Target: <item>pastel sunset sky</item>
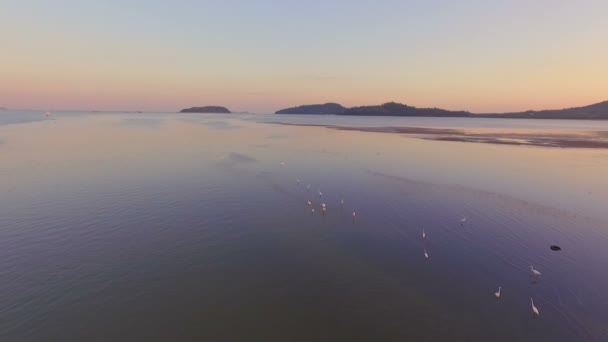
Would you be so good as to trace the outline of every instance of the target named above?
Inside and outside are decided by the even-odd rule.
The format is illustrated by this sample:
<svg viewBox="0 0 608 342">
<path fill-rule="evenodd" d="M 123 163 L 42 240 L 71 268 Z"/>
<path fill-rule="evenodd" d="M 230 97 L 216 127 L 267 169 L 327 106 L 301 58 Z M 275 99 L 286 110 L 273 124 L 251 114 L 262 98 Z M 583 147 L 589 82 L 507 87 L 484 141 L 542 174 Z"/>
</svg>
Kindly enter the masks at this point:
<svg viewBox="0 0 608 342">
<path fill-rule="evenodd" d="M 561 1 L 557 0 L 496 1 L 314 0 L 114 1 L 67 1 L 3 0 L 0 4 L 0 106 L 12 108 L 174 111 L 195 105 L 222 105 L 236 111 L 271 112 L 281 108 L 310 103 L 335 102 L 350 106 L 396 101 L 420 107 L 436 107 L 477 112 L 492 112 L 571 107 L 608 100 L 608 0 Z"/>
</svg>

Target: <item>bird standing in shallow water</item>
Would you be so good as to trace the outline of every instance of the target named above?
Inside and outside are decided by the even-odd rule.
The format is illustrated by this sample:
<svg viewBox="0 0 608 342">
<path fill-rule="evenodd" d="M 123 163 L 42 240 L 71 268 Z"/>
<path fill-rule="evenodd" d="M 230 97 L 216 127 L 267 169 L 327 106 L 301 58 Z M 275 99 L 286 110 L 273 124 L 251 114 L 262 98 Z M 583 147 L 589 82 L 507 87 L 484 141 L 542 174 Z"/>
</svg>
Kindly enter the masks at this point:
<svg viewBox="0 0 608 342">
<path fill-rule="evenodd" d="M 356 213 L 354 210 L 352 214 L 352 219 L 353 223 L 355 223 L 356 217 Z"/>
<path fill-rule="evenodd" d="M 495 292 L 495 297 L 498 299 L 500 299 L 501 295 L 501 288 L 500 285 L 497 292 Z"/>
<path fill-rule="evenodd" d="M 422 239 L 425 239 L 426 237 L 425 231 L 423 228 L 422 233 Z"/>
<path fill-rule="evenodd" d="M 532 298 L 530 298 L 531 302 L 531 308 L 534 316 L 538 316 L 540 315 L 539 311 L 536 306 L 535 306 Z"/>
<path fill-rule="evenodd" d="M 466 216 L 462 216 L 464 217 L 460 220 L 461 225 L 464 225 L 465 224 L 467 220 Z"/>
<path fill-rule="evenodd" d="M 424 255 L 426 259 L 429 259 L 429 256 L 425 248 L 424 251 Z"/>
<path fill-rule="evenodd" d="M 310 207 L 312 207 L 312 203 L 309 199 L 307 202 L 307 205 Z"/>
<path fill-rule="evenodd" d="M 530 268 L 532 273 L 535 277 L 539 277 L 541 276 L 541 272 L 537 271 L 539 270 L 533 269 L 535 268 L 531 265 L 529 266 Z"/>
</svg>

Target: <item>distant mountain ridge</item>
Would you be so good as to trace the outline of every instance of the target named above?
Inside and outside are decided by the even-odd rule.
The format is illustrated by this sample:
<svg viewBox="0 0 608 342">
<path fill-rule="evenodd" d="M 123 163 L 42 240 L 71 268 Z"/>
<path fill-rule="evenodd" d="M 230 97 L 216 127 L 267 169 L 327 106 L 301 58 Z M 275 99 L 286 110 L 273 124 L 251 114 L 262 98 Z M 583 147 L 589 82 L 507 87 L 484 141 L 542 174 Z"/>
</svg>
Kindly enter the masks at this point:
<svg viewBox="0 0 608 342">
<path fill-rule="evenodd" d="M 351 108 L 342 113 L 344 115 L 355 115 L 378 116 L 410 116 L 433 117 L 467 117 L 471 115 L 471 113 L 464 111 L 452 111 L 436 108 L 419 108 L 398 103 L 390 102 L 377 106 L 364 106 Z"/>
<path fill-rule="evenodd" d="M 498 113 L 488 113 L 478 114 L 465 111 L 455 111 L 436 108 L 419 108 L 394 102 L 390 102 L 374 106 L 363 106 L 347 108 L 335 103 L 330 103 L 323 105 L 307 105 L 290 108 L 277 111 L 276 114 L 330 114 L 345 115 L 368 116 L 405 116 L 428 117 L 471 117 L 494 118 L 517 118 L 540 119 L 578 119 L 601 120 L 608 120 L 608 101 L 598 103 L 586 106 L 554 110 L 526 111 L 520 112 Z"/>
<path fill-rule="evenodd" d="M 517 112 L 494 114 L 478 114 L 477 117 L 489 117 L 512 118 L 526 118 L 549 119 L 595 119 L 604 120 L 608 119 L 608 101 L 604 101 L 602 102 L 586 106 L 554 110 L 548 110 Z"/>
<path fill-rule="evenodd" d="M 231 111 L 225 107 L 217 106 L 205 106 L 201 107 L 193 107 L 181 110 L 180 113 L 231 113 Z"/>
<path fill-rule="evenodd" d="M 321 104 L 305 105 L 284 109 L 278 111 L 274 114 L 342 114 L 348 109 L 337 103 L 324 103 L 326 104 Z"/>
</svg>

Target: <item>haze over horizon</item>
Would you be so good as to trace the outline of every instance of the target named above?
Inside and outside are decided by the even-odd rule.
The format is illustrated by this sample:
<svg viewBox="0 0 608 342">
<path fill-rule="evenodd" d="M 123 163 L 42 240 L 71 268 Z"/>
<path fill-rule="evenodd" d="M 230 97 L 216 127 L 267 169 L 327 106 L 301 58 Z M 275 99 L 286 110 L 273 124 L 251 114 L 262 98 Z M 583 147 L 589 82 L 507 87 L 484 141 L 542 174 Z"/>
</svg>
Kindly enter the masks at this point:
<svg viewBox="0 0 608 342">
<path fill-rule="evenodd" d="M 221 105 L 236 111 L 269 112 L 302 104 L 337 102 L 349 107 L 395 101 L 419 107 L 435 107 L 481 113 L 563 108 L 587 105 L 608 100 L 608 45 L 603 43 L 608 34 L 608 3 L 603 1 L 560 2 L 545 0 L 529 3 L 525 1 L 467 1 L 458 3 L 446 1 L 308 1 L 182 1 L 178 3 L 109 1 L 102 3 L 79 1 L 8 1 L 0 5 L 0 106 L 11 108 L 173 111 L 197 105 Z"/>
</svg>

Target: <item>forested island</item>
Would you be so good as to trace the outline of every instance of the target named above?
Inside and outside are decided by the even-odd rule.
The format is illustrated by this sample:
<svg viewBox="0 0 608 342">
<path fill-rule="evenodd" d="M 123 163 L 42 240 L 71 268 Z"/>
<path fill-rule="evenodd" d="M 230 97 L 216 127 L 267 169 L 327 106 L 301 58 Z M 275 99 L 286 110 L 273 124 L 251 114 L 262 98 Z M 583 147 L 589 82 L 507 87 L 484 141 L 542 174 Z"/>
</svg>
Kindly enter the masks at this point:
<svg viewBox="0 0 608 342">
<path fill-rule="evenodd" d="M 342 114 L 348 109 L 337 103 L 327 103 L 323 104 L 304 105 L 280 110 L 275 113 L 277 114 Z"/>
<path fill-rule="evenodd" d="M 183 109 L 179 112 L 182 113 L 231 113 L 231 111 L 225 107 L 219 106 L 204 106 L 202 107 L 194 107 Z"/>
<path fill-rule="evenodd" d="M 608 120 L 608 101 L 598 103 L 586 106 L 552 110 L 546 110 L 503 113 L 473 113 L 466 111 L 456 111 L 437 108 L 419 108 L 395 102 L 389 102 L 381 105 L 346 108 L 336 103 L 309 105 L 294 107 L 277 111 L 276 114 L 329 114 L 363 116 L 406 116 L 429 117 L 452 117 L 517 118 L 540 119 L 577 119 Z"/>
</svg>

